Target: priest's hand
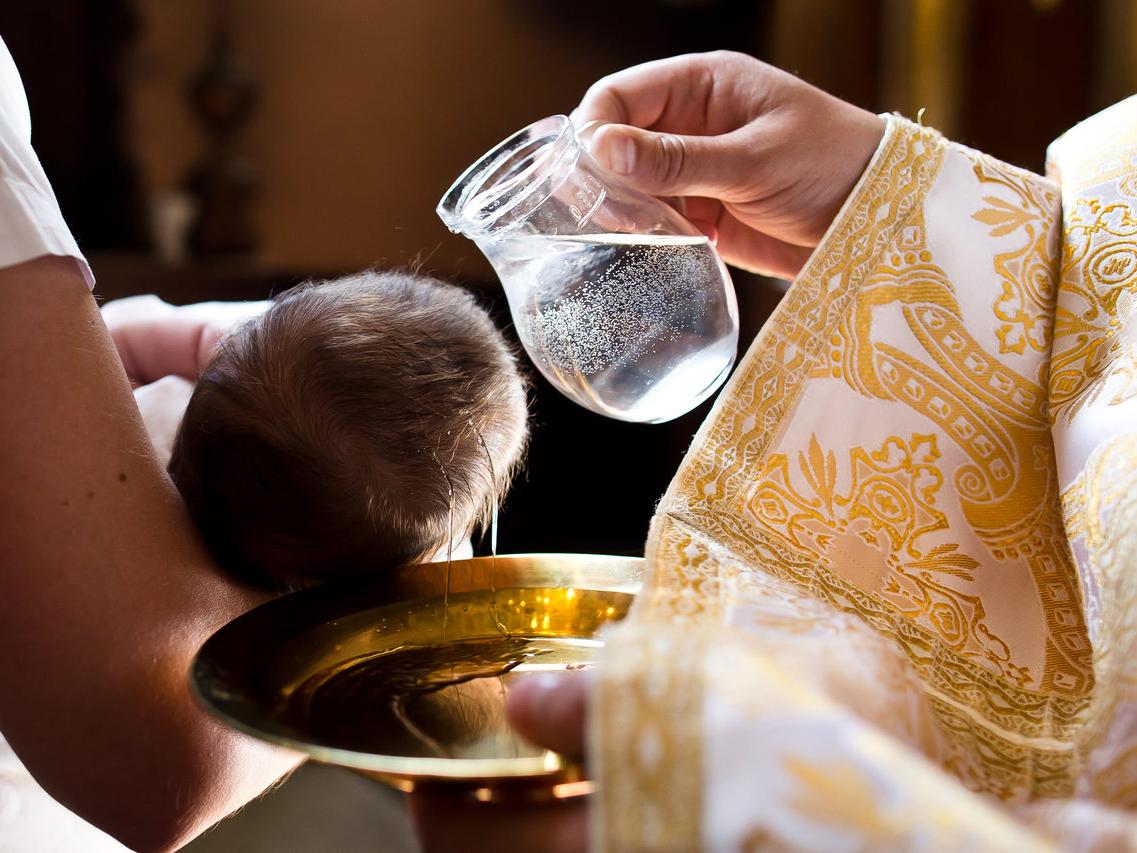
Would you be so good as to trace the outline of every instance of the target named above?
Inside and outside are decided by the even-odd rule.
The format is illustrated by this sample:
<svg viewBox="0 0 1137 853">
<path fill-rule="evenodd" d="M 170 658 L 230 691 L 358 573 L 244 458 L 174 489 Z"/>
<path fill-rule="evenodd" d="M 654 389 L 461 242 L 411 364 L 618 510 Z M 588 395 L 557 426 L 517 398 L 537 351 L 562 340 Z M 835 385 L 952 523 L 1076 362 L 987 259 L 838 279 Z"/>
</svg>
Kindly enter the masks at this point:
<svg viewBox="0 0 1137 853">
<path fill-rule="evenodd" d="M 587 798 L 582 797 L 542 804 L 496 804 L 476 802 L 466 795 L 425 790 L 409 795 L 410 812 L 424 850 L 430 853 L 508 850 L 512 853 L 583 853 L 588 846 Z M 574 758 L 583 757 L 586 696 L 590 678 L 584 674 L 555 677 L 538 675 L 518 681 L 511 691 L 507 711 L 512 724 L 528 740 Z"/>
<path fill-rule="evenodd" d="M 593 85 L 571 117 L 578 128 L 595 121 L 606 123 L 593 135 L 592 152 L 604 167 L 622 176 L 634 186 L 653 195 L 682 198 L 681 210 L 714 241 L 725 261 L 749 270 L 786 277 L 795 275 L 816 246 L 870 160 L 883 134 L 883 119 L 809 85 L 794 76 L 740 53 L 722 52 L 682 56 L 643 64 L 606 77 Z"/>
</svg>

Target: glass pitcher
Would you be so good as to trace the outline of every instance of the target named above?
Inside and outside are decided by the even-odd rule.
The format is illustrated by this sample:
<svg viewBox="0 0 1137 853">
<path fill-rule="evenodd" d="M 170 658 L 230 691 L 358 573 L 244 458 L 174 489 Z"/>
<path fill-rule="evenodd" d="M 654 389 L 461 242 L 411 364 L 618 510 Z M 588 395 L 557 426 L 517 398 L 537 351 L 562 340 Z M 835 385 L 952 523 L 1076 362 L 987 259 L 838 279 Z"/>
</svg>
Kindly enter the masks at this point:
<svg viewBox="0 0 1137 853">
<path fill-rule="evenodd" d="M 586 408 L 620 420 L 659 423 L 678 417 L 706 399 L 726 379 L 735 358 L 738 333 L 736 297 L 728 273 L 707 237 L 667 204 L 631 188 L 599 166 L 587 150 L 588 131 L 579 134 L 566 116 L 555 116 L 537 122 L 506 139 L 465 171 L 443 197 L 436 211 L 449 229 L 473 239 L 500 277 L 522 345 L 542 373 L 555 387 Z"/>
</svg>

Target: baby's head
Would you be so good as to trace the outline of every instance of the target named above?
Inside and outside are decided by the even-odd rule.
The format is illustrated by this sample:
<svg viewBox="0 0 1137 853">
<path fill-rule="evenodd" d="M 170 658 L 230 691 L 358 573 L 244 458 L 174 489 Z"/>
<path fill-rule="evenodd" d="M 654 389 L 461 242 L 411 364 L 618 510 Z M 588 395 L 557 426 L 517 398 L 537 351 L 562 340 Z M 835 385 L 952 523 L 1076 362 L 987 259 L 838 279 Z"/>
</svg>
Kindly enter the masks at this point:
<svg viewBox="0 0 1137 853">
<path fill-rule="evenodd" d="M 429 557 L 445 547 L 449 537 L 467 536 L 500 499 L 521 456 L 527 435 L 525 388 L 511 350 L 490 319 L 469 293 L 431 278 L 403 273 L 366 273 L 329 282 L 303 285 L 279 295 L 263 315 L 236 330 L 222 345 L 198 381 L 177 436 L 169 470 L 206 542 L 222 566 L 249 579 L 283 588 L 348 574 L 392 568 Z"/>
</svg>

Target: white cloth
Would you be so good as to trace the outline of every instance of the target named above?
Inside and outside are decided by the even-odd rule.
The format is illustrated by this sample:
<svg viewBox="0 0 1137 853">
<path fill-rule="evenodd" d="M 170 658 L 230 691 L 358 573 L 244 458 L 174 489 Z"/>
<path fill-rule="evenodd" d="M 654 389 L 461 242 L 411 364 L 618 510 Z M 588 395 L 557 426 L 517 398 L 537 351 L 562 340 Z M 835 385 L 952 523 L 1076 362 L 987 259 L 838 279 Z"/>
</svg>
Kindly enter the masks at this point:
<svg viewBox="0 0 1137 853">
<path fill-rule="evenodd" d="M 100 311 L 109 328 L 117 326 L 138 326 L 151 325 L 159 327 L 174 314 L 188 319 L 200 321 L 226 334 L 237 326 L 262 314 L 271 304 L 270 300 L 244 301 L 215 301 L 195 303 L 184 305 L 170 305 L 154 294 L 142 294 L 114 300 L 101 305 Z"/>
<path fill-rule="evenodd" d="M 0 853 L 101 853 L 126 853 L 126 847 L 74 814 L 57 802 L 39 786 L 4 739 L 0 736 Z"/>
<path fill-rule="evenodd" d="M 182 377 L 170 375 L 134 390 L 134 398 L 142 417 L 144 425 L 162 467 L 166 468 L 169 464 L 177 432 L 194 388 L 194 383 Z"/>
<path fill-rule="evenodd" d="M 20 76 L 6 45 L 0 39 L 0 268 L 12 266 L 46 255 L 69 256 L 76 260 L 89 286 L 93 286 L 95 278 L 63 218 L 51 186 L 31 145 L 31 123 L 26 97 Z"/>
</svg>

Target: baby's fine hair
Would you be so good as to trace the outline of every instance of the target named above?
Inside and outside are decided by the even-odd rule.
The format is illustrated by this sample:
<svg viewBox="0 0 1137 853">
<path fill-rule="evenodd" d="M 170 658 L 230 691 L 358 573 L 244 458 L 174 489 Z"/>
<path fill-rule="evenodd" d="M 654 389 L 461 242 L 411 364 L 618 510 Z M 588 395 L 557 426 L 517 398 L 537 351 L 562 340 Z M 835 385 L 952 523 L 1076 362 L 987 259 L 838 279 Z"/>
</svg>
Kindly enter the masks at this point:
<svg viewBox="0 0 1137 853">
<path fill-rule="evenodd" d="M 281 588 L 342 575 L 394 568 L 435 554 L 452 537 L 467 536 L 501 498 L 523 453 L 527 435 L 526 389 L 510 346 L 469 292 L 416 273 L 364 273 L 332 281 L 303 284 L 276 297 L 266 312 L 229 335 L 199 379 L 175 441 L 169 471 L 207 545 L 224 567 L 247 579 Z"/>
</svg>

